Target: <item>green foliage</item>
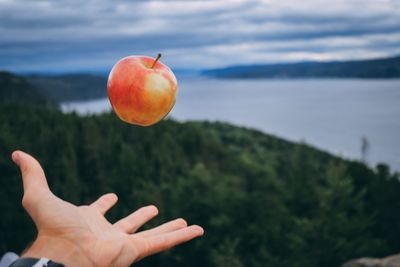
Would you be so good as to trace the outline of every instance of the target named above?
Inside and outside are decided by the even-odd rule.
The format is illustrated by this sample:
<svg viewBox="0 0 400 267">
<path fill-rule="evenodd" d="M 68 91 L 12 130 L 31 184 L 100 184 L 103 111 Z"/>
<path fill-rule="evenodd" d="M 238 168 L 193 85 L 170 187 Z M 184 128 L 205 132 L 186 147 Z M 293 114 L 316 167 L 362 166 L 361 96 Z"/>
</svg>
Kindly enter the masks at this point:
<svg viewBox="0 0 400 267">
<path fill-rule="evenodd" d="M 113 221 L 144 205 L 155 204 L 160 208 L 160 215 L 146 227 L 179 217 L 204 226 L 206 233 L 203 238 L 138 263 L 137 266 L 206 266 L 225 267 L 261 266 L 284 267 L 337 266 L 349 259 L 361 256 L 379 256 L 400 251 L 400 185 L 397 174 L 392 174 L 386 165 L 379 165 L 375 171 L 359 162 L 349 162 L 302 144 L 296 144 L 252 130 L 221 123 L 196 122 L 180 123 L 168 120 L 147 128 L 134 127 L 121 122 L 112 114 L 81 117 L 75 114 L 63 114 L 55 108 L 10 104 L 0 104 L 0 208 L 2 215 L 0 222 L 0 251 L 21 251 L 35 236 L 33 224 L 21 207 L 22 188 L 20 174 L 9 158 L 13 150 L 22 149 L 36 156 L 44 166 L 51 188 L 63 198 L 77 204 L 89 203 L 102 194 L 112 191 L 119 195 L 119 204 L 108 213 L 108 218 Z"/>
</svg>

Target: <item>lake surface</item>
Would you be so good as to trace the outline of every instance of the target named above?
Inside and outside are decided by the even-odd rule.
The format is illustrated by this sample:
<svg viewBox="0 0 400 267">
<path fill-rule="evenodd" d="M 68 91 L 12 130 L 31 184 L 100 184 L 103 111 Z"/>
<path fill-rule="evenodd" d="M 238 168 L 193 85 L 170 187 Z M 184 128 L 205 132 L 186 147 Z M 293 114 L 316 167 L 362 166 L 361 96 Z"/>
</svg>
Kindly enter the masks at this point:
<svg viewBox="0 0 400 267">
<path fill-rule="evenodd" d="M 278 80 L 266 80 L 262 79 L 252 80 L 223 80 L 194 77 L 180 79 L 177 103 L 171 114 L 173 118 L 181 121 L 196 120 L 226 121 L 235 124 L 255 128 L 294 141 L 302 141 L 322 149 L 347 158 L 361 159 L 361 140 L 364 136 L 370 144 L 367 160 L 372 166 L 379 162 L 384 162 L 390 165 L 392 169 L 400 171 L 400 80 L 360 80 L 352 79 L 336 80 L 332 79 Z M 64 103 L 62 107 L 66 113 L 73 110 L 82 114 L 103 112 L 111 109 L 107 98 L 93 101 Z"/>
</svg>

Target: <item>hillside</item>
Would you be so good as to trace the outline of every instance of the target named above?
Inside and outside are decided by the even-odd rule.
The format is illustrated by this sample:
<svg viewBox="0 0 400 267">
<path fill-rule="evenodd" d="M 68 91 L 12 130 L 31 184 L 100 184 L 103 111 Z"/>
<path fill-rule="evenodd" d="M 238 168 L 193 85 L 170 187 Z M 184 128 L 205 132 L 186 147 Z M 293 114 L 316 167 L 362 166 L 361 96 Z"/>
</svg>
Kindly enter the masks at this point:
<svg viewBox="0 0 400 267">
<path fill-rule="evenodd" d="M 297 63 L 261 65 L 235 66 L 217 69 L 207 70 L 203 72 L 203 75 L 221 78 L 400 78 L 400 55 L 398 57 L 368 60 L 335 62 L 307 62 Z"/>
<path fill-rule="evenodd" d="M 8 72 L 0 72 L 0 102 L 16 102 L 23 103 L 44 104 L 48 104 L 51 102 L 43 95 L 32 85 L 24 78 Z"/>
<path fill-rule="evenodd" d="M 0 104 L 1 129 L 0 134 L 0 203 L 3 214 L 0 224 L 0 251 L 20 251 L 35 237 L 32 223 L 20 206 L 22 187 L 18 169 L 11 163 L 10 154 L 14 149 L 22 149 L 35 155 L 43 164 L 51 187 L 58 195 L 74 203 L 88 203 L 107 191 L 117 192 L 119 203 L 107 217 L 112 221 L 143 205 L 156 204 L 160 210 L 160 214 L 153 224 L 182 216 L 192 223 L 203 225 L 207 233 L 202 239 L 141 262 L 135 266 L 150 266 L 177 267 L 181 266 L 250 267 L 262 266 L 335 267 L 350 259 L 362 256 L 382 256 L 400 251 L 400 198 L 399 177 L 391 173 L 384 164 L 373 170 L 361 163 L 346 161 L 303 144 L 296 144 L 253 130 L 220 123 L 198 122 L 179 123 L 167 120 L 148 128 L 135 127 L 123 123 L 112 114 L 83 117 L 72 114 L 63 114 L 58 109 L 12 104 Z"/>
<path fill-rule="evenodd" d="M 35 87 L 37 91 L 58 103 L 62 102 L 86 100 L 106 97 L 107 77 L 98 75 L 86 74 L 65 74 L 63 75 L 31 75 L 26 77 L 27 81 Z"/>
</svg>

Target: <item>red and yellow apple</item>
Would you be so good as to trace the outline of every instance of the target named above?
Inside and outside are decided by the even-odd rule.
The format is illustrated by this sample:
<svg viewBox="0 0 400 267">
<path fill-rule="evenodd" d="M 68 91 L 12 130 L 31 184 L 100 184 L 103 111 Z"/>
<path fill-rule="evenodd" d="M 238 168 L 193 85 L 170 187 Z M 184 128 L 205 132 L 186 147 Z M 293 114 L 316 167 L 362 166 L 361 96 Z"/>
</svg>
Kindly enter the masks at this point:
<svg viewBox="0 0 400 267">
<path fill-rule="evenodd" d="M 114 66 L 109 74 L 107 86 L 108 96 L 113 109 L 119 118 L 128 123 L 143 126 L 150 126 L 162 120 L 172 109 L 175 103 L 178 89 L 176 77 L 168 67 L 159 61 L 160 53 L 156 59 L 145 56 L 128 56 L 118 61 Z"/>
</svg>

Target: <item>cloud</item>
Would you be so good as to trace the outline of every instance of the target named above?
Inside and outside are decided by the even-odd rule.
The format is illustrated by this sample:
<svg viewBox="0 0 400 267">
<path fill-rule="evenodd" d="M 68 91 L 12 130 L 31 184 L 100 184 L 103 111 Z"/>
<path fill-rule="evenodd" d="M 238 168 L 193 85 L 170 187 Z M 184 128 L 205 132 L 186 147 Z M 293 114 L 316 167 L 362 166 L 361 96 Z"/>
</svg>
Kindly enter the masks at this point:
<svg viewBox="0 0 400 267">
<path fill-rule="evenodd" d="M 137 1 L 119 0 L 115 1 L 97 0 L 80 1 L 76 0 L 13 0 L 1 0 L 0 5 L 0 68 L 18 71 L 29 71 L 58 70 L 73 71 L 97 69 L 109 69 L 119 58 L 131 54 L 156 55 L 158 51 L 164 53 L 164 61 L 173 67 L 180 68 L 201 68 L 225 66 L 230 64 L 271 63 L 302 60 L 320 60 L 368 58 L 378 56 L 388 56 L 400 53 L 400 8 L 398 0 L 338 0 L 330 2 L 323 0 L 298 1 L 294 0 L 224 0 L 202 1 Z"/>
</svg>

